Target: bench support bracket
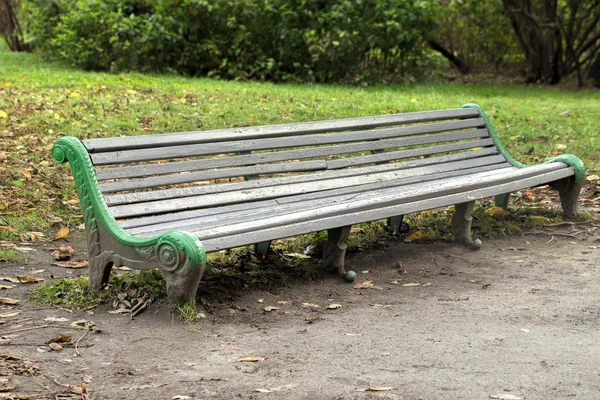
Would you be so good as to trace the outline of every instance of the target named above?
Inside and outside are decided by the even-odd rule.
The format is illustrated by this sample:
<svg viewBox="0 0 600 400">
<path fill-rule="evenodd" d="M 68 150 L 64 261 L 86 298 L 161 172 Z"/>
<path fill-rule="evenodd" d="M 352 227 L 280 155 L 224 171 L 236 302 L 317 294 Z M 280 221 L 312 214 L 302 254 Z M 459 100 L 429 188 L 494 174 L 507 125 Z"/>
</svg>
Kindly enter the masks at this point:
<svg viewBox="0 0 600 400">
<path fill-rule="evenodd" d="M 576 217 L 578 211 L 577 206 L 577 202 L 582 186 L 582 182 L 578 182 L 574 177 L 569 177 L 549 184 L 550 186 L 558 191 L 560 196 L 561 204 L 564 214 L 568 218 L 572 218 Z"/>
<path fill-rule="evenodd" d="M 472 214 L 475 204 L 474 200 L 470 202 L 457 204 L 455 205 L 455 212 L 452 221 L 452 230 L 455 242 L 466 246 L 474 250 L 481 248 L 481 242 L 478 238 L 474 241 L 471 237 Z"/>
<path fill-rule="evenodd" d="M 351 226 L 345 226 L 328 230 L 328 239 L 325 244 L 323 253 L 325 266 L 327 268 L 335 268 L 340 276 L 350 282 L 354 281 L 357 275 L 352 271 L 346 272 L 344 265 L 345 255 L 347 248 L 346 241 L 348 238 L 351 230 Z"/>
</svg>

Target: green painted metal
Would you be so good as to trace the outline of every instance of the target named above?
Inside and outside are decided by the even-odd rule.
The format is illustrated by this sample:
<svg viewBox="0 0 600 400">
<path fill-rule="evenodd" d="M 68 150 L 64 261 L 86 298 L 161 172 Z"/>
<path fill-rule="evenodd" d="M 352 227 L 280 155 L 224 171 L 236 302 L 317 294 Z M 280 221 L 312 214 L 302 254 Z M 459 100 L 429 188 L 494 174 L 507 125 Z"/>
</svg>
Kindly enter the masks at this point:
<svg viewBox="0 0 600 400">
<path fill-rule="evenodd" d="M 494 141 L 499 151 L 506 159 L 510 164 L 518 168 L 523 168 L 528 166 L 517 161 L 511 156 L 499 140 L 498 136 L 492 126 L 488 117 L 482 109 L 477 104 L 465 104 L 462 108 L 472 108 L 477 109 L 481 116 L 485 120 L 485 125 L 489 132 L 490 136 Z M 569 154 L 562 154 L 564 155 L 559 155 L 543 163 L 564 162 L 573 168 L 575 172 L 575 183 L 580 184 L 584 181 L 586 174 L 586 169 L 582 161 L 576 156 Z"/>
<path fill-rule="evenodd" d="M 403 223 L 404 215 L 401 215 L 397 216 L 389 217 L 386 221 L 386 225 L 391 232 L 395 235 L 398 233 L 399 229 Z"/>
<path fill-rule="evenodd" d="M 510 193 L 505 193 L 507 194 L 503 194 L 495 196 L 495 206 L 503 208 L 503 209 L 507 209 L 508 207 L 510 197 Z"/>
<path fill-rule="evenodd" d="M 271 243 L 271 241 L 264 241 L 266 242 L 262 242 L 254 244 L 254 250 L 255 254 L 260 255 L 266 255 L 269 250 Z"/>
<path fill-rule="evenodd" d="M 131 261 L 135 267 L 144 262 L 155 262 L 161 271 L 184 276 L 204 268 L 206 257 L 204 249 L 198 238 L 189 232 L 181 231 L 173 231 L 157 236 L 146 238 L 140 238 L 130 234 L 123 230 L 112 216 L 105 202 L 98 185 L 96 174 L 87 150 L 81 142 L 75 137 L 62 137 L 54 143 L 52 150 L 52 157 L 55 162 L 60 163 L 69 162 L 74 178 L 84 218 L 88 243 L 88 252 L 90 261 L 106 252 L 102 250 L 102 243 L 110 240 L 103 237 L 99 232 L 108 232 L 128 253 L 137 255 L 137 258 L 130 255 L 121 258 L 125 261 Z M 126 248 L 132 248 L 134 252 L 129 252 Z M 101 224 L 103 229 L 99 229 Z"/>
</svg>

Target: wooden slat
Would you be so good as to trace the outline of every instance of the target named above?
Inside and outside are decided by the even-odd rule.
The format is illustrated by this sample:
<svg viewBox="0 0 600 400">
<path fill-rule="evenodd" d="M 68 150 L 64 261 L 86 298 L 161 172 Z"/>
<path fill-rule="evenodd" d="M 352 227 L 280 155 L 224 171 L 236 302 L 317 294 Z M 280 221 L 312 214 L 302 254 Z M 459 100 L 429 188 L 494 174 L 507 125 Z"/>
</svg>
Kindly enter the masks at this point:
<svg viewBox="0 0 600 400">
<path fill-rule="evenodd" d="M 247 190 L 254 188 L 286 185 L 294 183 L 315 181 L 369 174 L 377 172 L 393 171 L 427 165 L 440 164 L 453 161 L 467 160 L 485 156 L 495 153 L 496 148 L 489 148 L 441 156 L 373 166 L 321 172 L 290 176 L 278 177 L 266 179 L 242 182 L 196 186 L 192 187 L 158 190 L 147 192 L 138 192 L 105 196 L 105 200 L 109 206 L 113 206 L 151 201 L 182 198 L 207 194 Z M 504 160 L 503 156 L 497 156 Z"/>
<path fill-rule="evenodd" d="M 240 234 L 245 232 L 285 225 L 289 225 L 308 220 L 338 215 L 345 215 L 375 208 L 387 207 L 396 204 L 406 203 L 478 189 L 493 185 L 497 185 L 544 174 L 549 171 L 564 170 L 565 165 L 544 165 L 544 168 L 533 167 L 524 169 L 515 169 L 500 173 L 493 173 L 487 172 L 447 179 L 364 192 L 349 197 L 344 201 L 307 210 L 302 209 L 291 213 L 275 216 L 267 215 L 263 218 L 245 222 L 235 222 L 231 224 L 222 224 L 198 231 L 190 229 L 203 240 L 223 236 L 228 236 Z"/>
<path fill-rule="evenodd" d="M 458 193 L 419 200 L 401 204 L 395 204 L 388 206 L 363 210 L 346 214 L 342 214 L 309 220 L 302 220 L 292 224 L 283 223 L 274 227 L 240 233 L 235 235 L 228 235 L 211 239 L 203 238 L 201 234 L 197 234 L 207 252 L 212 252 L 224 249 L 242 246 L 256 242 L 257 240 L 264 241 L 294 236 L 306 233 L 386 218 L 390 215 L 401 215 L 424 210 L 447 206 L 488 197 L 558 180 L 573 175 L 574 171 L 570 167 L 544 174 L 503 183 L 486 186 L 482 188 L 465 191 Z"/>
<path fill-rule="evenodd" d="M 338 132 L 353 129 L 371 129 L 381 127 L 414 123 L 430 122 L 451 119 L 473 118 L 479 116 L 478 111 L 474 109 L 462 109 L 456 109 L 399 114 L 371 117 L 364 117 L 336 120 L 320 121 L 264 126 L 224 129 L 209 131 L 188 132 L 157 135 L 145 135 L 115 138 L 109 138 L 86 140 L 82 141 L 90 153 L 108 152 L 113 151 L 171 146 L 174 141 L 182 145 L 228 141 L 314 134 L 328 132 Z"/>
<path fill-rule="evenodd" d="M 127 231 L 133 234 L 147 233 L 160 234 L 174 229 L 191 230 L 226 224 L 232 221 L 238 222 L 263 218 L 267 215 L 272 216 L 288 213 L 292 211 L 303 210 L 329 205 L 348 199 L 349 195 L 405 185 L 456 177 L 463 175 L 489 171 L 496 173 L 504 172 L 505 169 L 514 169 L 508 166 L 499 169 L 497 165 L 488 165 L 465 170 L 457 170 L 427 175 L 414 176 L 382 182 L 378 182 L 362 185 L 342 188 L 303 195 L 291 196 L 267 202 L 241 203 L 247 205 L 255 204 L 255 208 L 235 209 L 227 210 L 228 206 L 215 208 L 198 210 L 198 215 L 194 215 L 194 211 L 163 215 L 161 219 L 152 218 L 153 223 L 143 223 L 143 221 L 131 220 L 129 221 L 138 221 L 136 227 L 129 227 Z M 213 211 L 213 214 L 207 214 L 206 211 Z M 187 214 L 185 217 L 179 214 Z"/>
<path fill-rule="evenodd" d="M 376 138 L 380 137 L 396 137 L 411 136 L 419 132 L 423 133 L 427 132 L 433 134 L 422 137 L 411 137 L 403 139 L 384 140 L 368 143 L 356 143 L 347 152 L 352 152 L 397 147 L 425 143 L 434 143 L 459 139 L 451 139 L 451 134 L 443 134 L 435 132 L 444 132 L 484 126 L 484 121 L 480 118 L 459 121 L 402 128 L 387 129 L 382 131 L 364 131 L 335 134 L 330 134 L 300 137 L 265 139 L 190 145 L 181 145 L 134 150 L 127 150 L 104 153 L 91 154 L 91 158 L 94 165 L 105 165 L 189 157 L 273 149 L 318 145 L 322 144 L 343 143 Z M 328 149 L 343 146 L 326 146 L 318 149 Z M 363 146 L 367 146 L 366 150 L 362 150 Z"/>
<path fill-rule="evenodd" d="M 148 215 L 189 209 L 256 201 L 305 193 L 311 193 L 343 187 L 348 187 L 401 178 L 413 175 L 418 175 L 419 170 L 415 168 L 347 177 L 316 181 L 282 185 L 228 192 L 226 196 L 220 193 L 184 198 L 178 198 L 147 203 L 122 205 L 110 208 L 115 218 L 122 218 L 139 215 Z M 463 169 L 469 167 L 501 163 L 505 162 L 501 155 L 489 157 L 425 167 L 429 173 L 435 173 L 442 172 L 448 169 Z"/>
<path fill-rule="evenodd" d="M 304 151 L 294 150 L 292 154 L 285 151 L 250 155 L 232 156 L 198 160 L 128 166 L 96 169 L 97 179 L 101 181 L 109 179 L 130 178 L 168 174 L 213 168 L 240 166 L 268 162 L 274 162 L 311 157 L 313 153 L 306 154 Z M 483 139 L 442 145 L 438 145 L 421 148 L 384 153 L 377 158 L 369 156 L 361 157 L 354 157 L 350 159 L 328 160 L 328 168 L 340 168 L 348 166 L 362 165 L 380 161 L 387 161 L 413 157 L 417 157 L 467 149 L 469 148 L 482 147 L 493 145 L 493 139 Z M 486 137 L 486 132 L 481 131 L 482 135 Z M 348 160 L 355 160 L 354 163 Z"/>
<path fill-rule="evenodd" d="M 248 176 L 264 174 L 298 172 L 322 170 L 328 169 L 326 160 L 314 160 L 312 161 L 283 163 L 277 164 L 270 164 L 215 170 L 185 173 L 173 175 L 164 175 L 132 180 L 127 180 L 105 183 L 100 184 L 100 188 L 103 193 L 107 193 L 140 189 L 194 182 L 224 178 Z"/>
</svg>

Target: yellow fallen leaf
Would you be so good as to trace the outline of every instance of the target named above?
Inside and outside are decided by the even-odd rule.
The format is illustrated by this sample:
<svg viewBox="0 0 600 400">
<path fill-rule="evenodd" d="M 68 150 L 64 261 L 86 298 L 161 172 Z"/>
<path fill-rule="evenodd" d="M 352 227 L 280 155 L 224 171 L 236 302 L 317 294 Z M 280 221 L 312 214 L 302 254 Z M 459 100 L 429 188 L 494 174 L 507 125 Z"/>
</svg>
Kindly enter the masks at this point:
<svg viewBox="0 0 600 400">
<path fill-rule="evenodd" d="M 69 228 L 67 227 L 63 227 L 57 232 L 53 240 L 58 240 L 67 238 L 67 237 L 69 233 Z"/>
<path fill-rule="evenodd" d="M 5 285 L 0 285 L 0 290 L 8 290 L 13 288 L 13 286 Z"/>
<path fill-rule="evenodd" d="M 279 307 L 271 306 L 266 306 L 268 307 L 264 307 L 264 311 L 269 312 L 276 310 L 279 310 Z"/>
<path fill-rule="evenodd" d="M 558 150 L 563 150 L 567 149 L 567 146 L 563 144 L 558 144 L 554 147 Z"/>
<path fill-rule="evenodd" d="M 591 181 L 593 181 L 600 180 L 600 176 L 595 174 L 594 175 L 590 175 L 586 177 L 586 180 Z"/>
<path fill-rule="evenodd" d="M 334 304 L 336 303 L 332 304 L 331 304 L 326 307 L 328 309 L 338 309 L 342 307 L 340 304 Z"/>
<path fill-rule="evenodd" d="M 409 235 L 406 239 L 406 240 L 410 241 L 417 240 L 421 239 L 427 236 L 427 231 L 423 229 L 421 229 Z"/>
<path fill-rule="evenodd" d="M 550 223 L 550 219 L 546 217 L 540 216 L 530 216 L 529 219 L 536 224 L 546 224 Z"/>
<path fill-rule="evenodd" d="M 131 89 L 127 89 L 126 92 L 128 94 L 137 94 L 137 91 Z"/>
<path fill-rule="evenodd" d="M 0 110 L 0 119 L 8 119 L 8 115 L 4 110 Z"/>
<path fill-rule="evenodd" d="M 292 303 L 292 301 L 278 301 L 278 304 L 285 305 L 291 305 Z"/>
<path fill-rule="evenodd" d="M 84 268 L 88 265 L 88 261 L 83 261 L 79 262 L 73 261 L 58 261 L 58 262 L 51 264 L 53 265 L 64 268 L 68 268 L 75 269 Z"/>
<path fill-rule="evenodd" d="M 8 304 L 10 305 L 17 304 L 21 301 L 15 299 L 4 297 L 0 297 L 0 303 L 3 304 Z"/>
<path fill-rule="evenodd" d="M 75 91 L 71 92 L 70 92 L 68 96 L 70 98 L 76 98 L 81 96 L 81 94 L 79 92 Z"/>
<path fill-rule="evenodd" d="M 417 100 L 416 98 L 412 98 L 411 101 L 412 102 L 414 103 L 418 101 Z"/>
<path fill-rule="evenodd" d="M 263 357 L 247 357 L 237 360 L 240 362 L 258 362 L 263 361 L 266 359 Z"/>
<path fill-rule="evenodd" d="M 505 217 L 510 215 L 510 212 L 506 210 L 501 207 L 497 207 L 495 206 L 487 209 L 484 213 L 493 217 L 500 218 Z"/>
<path fill-rule="evenodd" d="M 20 170 L 26 179 L 31 179 L 32 177 L 29 171 L 25 169 Z"/>
<path fill-rule="evenodd" d="M 407 287 L 416 287 L 421 285 L 421 284 L 417 282 L 418 283 L 407 283 L 402 285 L 402 286 Z"/>
</svg>

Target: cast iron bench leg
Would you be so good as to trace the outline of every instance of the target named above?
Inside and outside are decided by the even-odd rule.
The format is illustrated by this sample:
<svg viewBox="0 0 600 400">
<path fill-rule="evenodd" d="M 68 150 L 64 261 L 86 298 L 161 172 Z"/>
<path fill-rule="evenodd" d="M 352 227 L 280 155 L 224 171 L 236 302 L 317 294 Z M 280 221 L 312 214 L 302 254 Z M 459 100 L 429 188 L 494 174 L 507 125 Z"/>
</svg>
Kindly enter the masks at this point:
<svg viewBox="0 0 600 400">
<path fill-rule="evenodd" d="M 452 230 L 455 242 L 465 245 L 471 249 L 476 250 L 481 248 L 481 241 L 477 238 L 474 242 L 471 237 L 472 212 L 476 203 L 472 200 L 471 202 L 456 204 L 455 207 L 455 212 L 452 221 Z"/>
<path fill-rule="evenodd" d="M 567 218 L 572 218 L 576 217 L 578 211 L 577 208 L 577 201 L 582 187 L 582 183 L 577 183 L 573 176 L 548 184 L 554 189 L 558 190 L 564 214 Z"/>
<path fill-rule="evenodd" d="M 503 194 L 495 196 L 495 206 L 503 208 L 503 209 L 507 209 L 508 207 L 509 202 L 511 193 L 505 193 L 507 194 Z"/>
<path fill-rule="evenodd" d="M 347 248 L 346 241 L 350 233 L 351 226 L 345 226 L 328 230 L 328 240 L 325 244 L 323 253 L 325 266 L 327 268 L 331 267 L 337 269 L 339 275 L 348 281 L 353 282 L 357 275 L 352 271 L 346 272 L 344 265 L 345 255 Z"/>
</svg>

